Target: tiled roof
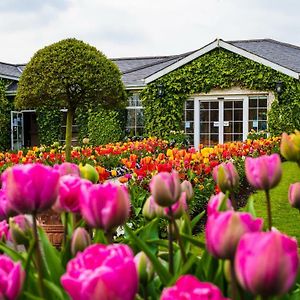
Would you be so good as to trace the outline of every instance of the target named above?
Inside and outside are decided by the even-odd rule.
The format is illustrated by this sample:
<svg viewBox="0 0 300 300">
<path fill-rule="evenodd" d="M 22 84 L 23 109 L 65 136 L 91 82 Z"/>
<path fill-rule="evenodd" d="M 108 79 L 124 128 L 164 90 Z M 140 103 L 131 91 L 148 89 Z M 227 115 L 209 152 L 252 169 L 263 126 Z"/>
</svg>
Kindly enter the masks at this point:
<svg viewBox="0 0 300 300">
<path fill-rule="evenodd" d="M 141 57 L 119 58 L 112 58 L 111 60 L 116 63 L 122 73 L 122 79 L 126 87 L 135 86 L 141 87 L 145 85 L 144 79 L 156 73 L 173 64 L 190 55 L 198 50 L 179 55 L 161 56 Z M 300 47 L 280 42 L 270 39 L 259 39 L 255 40 L 227 41 L 225 42 L 269 61 L 293 71 L 300 73 Z M 26 65 L 24 64 L 15 64 L 0 63 L 0 77 L 4 77 L 18 80 Z M 17 84 L 9 85 L 9 91 L 11 92 L 16 91 Z"/>
<path fill-rule="evenodd" d="M 258 56 L 259 56 L 279 65 L 300 73 L 300 47 L 293 45 L 276 41 L 271 39 L 260 39 L 256 40 L 228 41 L 228 43 L 245 50 Z"/>
<path fill-rule="evenodd" d="M 5 63 L 0 62 L 0 77 L 15 79 L 18 79 L 20 77 L 21 73 L 21 72 L 17 67 L 16 65 Z"/>
</svg>

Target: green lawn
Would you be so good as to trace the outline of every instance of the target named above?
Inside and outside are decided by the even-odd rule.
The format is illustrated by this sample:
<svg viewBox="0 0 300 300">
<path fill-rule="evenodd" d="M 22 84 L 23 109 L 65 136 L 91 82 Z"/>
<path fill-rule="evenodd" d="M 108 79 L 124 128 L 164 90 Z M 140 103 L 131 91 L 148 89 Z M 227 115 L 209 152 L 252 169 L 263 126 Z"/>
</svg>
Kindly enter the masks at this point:
<svg viewBox="0 0 300 300">
<path fill-rule="evenodd" d="M 283 171 L 283 176 L 281 181 L 279 185 L 271 191 L 271 200 L 272 214 L 273 226 L 279 230 L 289 235 L 297 238 L 299 245 L 300 243 L 300 214 L 298 210 L 291 207 L 288 201 L 288 189 L 290 184 L 295 182 L 300 181 L 300 169 L 296 163 L 288 162 L 282 163 Z M 257 216 L 265 219 L 264 223 L 266 227 L 267 222 L 266 205 L 265 196 L 264 192 L 260 191 L 254 194 L 254 204 Z"/>
</svg>

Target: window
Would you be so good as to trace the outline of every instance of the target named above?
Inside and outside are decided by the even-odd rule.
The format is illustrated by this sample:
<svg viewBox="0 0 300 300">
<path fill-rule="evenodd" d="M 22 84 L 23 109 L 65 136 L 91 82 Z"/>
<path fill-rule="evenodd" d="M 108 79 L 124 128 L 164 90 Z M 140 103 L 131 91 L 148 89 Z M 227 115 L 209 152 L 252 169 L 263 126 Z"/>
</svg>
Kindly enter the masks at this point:
<svg viewBox="0 0 300 300">
<path fill-rule="evenodd" d="M 253 129 L 257 132 L 263 130 L 267 130 L 267 96 L 250 96 L 249 99 L 249 131 Z"/>
<path fill-rule="evenodd" d="M 130 136 L 136 136 L 143 135 L 144 129 L 144 120 L 143 109 L 141 101 L 138 93 L 134 93 L 129 97 L 128 102 L 128 106 L 126 107 L 127 111 L 127 116 L 126 133 Z"/>
<path fill-rule="evenodd" d="M 185 102 L 184 107 L 184 119 L 183 117 L 184 122 L 183 126 L 185 134 L 188 138 L 189 139 L 189 143 L 193 145 L 194 143 L 194 99 L 189 99 Z"/>
</svg>

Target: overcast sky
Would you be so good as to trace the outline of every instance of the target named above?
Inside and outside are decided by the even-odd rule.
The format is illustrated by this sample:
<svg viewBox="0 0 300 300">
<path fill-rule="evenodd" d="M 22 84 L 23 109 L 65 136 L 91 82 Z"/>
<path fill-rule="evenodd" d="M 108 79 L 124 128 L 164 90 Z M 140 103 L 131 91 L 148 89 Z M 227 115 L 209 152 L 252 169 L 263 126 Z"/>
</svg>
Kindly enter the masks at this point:
<svg viewBox="0 0 300 300">
<path fill-rule="evenodd" d="M 83 40 L 95 46 L 110 58 L 119 57 L 178 54 L 198 49 L 217 38 L 228 40 L 263 38 L 271 38 L 300 46 L 300 0 L 294 0 L 3 0 L 2 0 L 0 0 L 0 62 L 23 63 L 28 62 L 34 53 L 40 48 L 65 38 L 72 37 Z"/>
</svg>

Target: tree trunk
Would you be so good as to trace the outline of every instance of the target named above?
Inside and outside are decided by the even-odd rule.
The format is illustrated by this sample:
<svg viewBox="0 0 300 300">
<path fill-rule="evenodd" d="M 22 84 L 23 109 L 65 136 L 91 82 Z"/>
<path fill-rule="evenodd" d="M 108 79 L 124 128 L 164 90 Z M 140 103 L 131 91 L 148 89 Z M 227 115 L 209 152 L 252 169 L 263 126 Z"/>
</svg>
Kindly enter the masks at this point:
<svg viewBox="0 0 300 300">
<path fill-rule="evenodd" d="M 69 162 L 71 161 L 71 152 L 72 134 L 72 129 L 73 115 L 73 111 L 70 109 L 69 108 L 67 112 L 66 129 L 65 144 L 66 146 L 65 151 L 66 161 Z"/>
</svg>

